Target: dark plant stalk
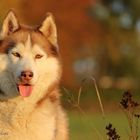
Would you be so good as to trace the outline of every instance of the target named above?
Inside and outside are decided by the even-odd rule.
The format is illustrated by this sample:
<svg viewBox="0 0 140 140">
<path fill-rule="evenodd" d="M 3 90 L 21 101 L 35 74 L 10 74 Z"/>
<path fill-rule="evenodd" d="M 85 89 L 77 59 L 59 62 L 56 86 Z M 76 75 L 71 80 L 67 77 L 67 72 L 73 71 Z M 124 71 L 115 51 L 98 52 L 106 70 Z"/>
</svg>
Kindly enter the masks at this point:
<svg viewBox="0 0 140 140">
<path fill-rule="evenodd" d="M 138 128 L 138 123 L 137 120 L 135 124 L 135 118 L 138 119 L 139 117 L 139 115 L 135 115 L 136 109 L 139 105 L 137 102 L 132 100 L 132 94 L 129 92 L 125 92 L 123 95 L 123 97 L 121 101 L 120 102 L 121 107 L 127 118 L 130 130 L 129 140 L 138 140 L 138 133 L 139 127 Z"/>
<path fill-rule="evenodd" d="M 136 137 L 137 135 L 136 140 L 140 139 L 139 138 L 139 133 L 138 135 L 139 127 L 139 123 L 140 115 L 139 114 L 135 114 L 134 116 L 136 119 L 136 124 L 135 122 L 136 128 L 135 127 L 136 133 Z"/>
</svg>

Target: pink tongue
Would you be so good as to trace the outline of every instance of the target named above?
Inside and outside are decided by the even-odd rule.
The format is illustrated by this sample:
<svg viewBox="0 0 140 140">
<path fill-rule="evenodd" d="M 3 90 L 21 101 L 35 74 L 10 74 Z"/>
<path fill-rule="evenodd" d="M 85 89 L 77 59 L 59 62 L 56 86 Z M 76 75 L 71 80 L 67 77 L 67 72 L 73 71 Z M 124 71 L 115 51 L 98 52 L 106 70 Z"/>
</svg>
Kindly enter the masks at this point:
<svg viewBox="0 0 140 140">
<path fill-rule="evenodd" d="M 24 85 L 19 85 L 18 88 L 19 86 L 19 91 L 21 96 L 26 97 L 30 96 L 30 95 L 32 91 L 32 86 Z"/>
</svg>

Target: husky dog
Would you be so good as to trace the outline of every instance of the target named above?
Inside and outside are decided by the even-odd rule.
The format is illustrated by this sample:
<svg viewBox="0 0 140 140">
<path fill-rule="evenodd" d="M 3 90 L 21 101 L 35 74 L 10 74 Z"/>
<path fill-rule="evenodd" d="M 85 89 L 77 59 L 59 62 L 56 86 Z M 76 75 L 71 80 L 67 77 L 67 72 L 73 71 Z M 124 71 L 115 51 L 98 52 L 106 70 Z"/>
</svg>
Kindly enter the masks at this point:
<svg viewBox="0 0 140 140">
<path fill-rule="evenodd" d="M 5 19 L 4 19 L 0 35 L 1 36 L 0 45 L 0 140 L 68 140 L 67 118 L 60 104 L 59 83 L 61 76 L 61 66 L 59 54 L 58 50 L 57 37 L 57 31 L 55 23 L 52 14 L 48 12 L 47 16 L 41 25 L 35 28 L 30 27 L 21 25 L 13 11 L 9 11 Z"/>
</svg>

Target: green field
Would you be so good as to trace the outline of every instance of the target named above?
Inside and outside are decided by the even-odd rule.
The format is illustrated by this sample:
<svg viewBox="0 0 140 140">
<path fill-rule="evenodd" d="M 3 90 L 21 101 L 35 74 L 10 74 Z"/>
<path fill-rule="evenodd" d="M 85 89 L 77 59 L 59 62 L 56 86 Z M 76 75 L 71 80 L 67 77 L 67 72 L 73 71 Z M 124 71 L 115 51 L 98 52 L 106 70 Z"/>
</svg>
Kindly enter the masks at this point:
<svg viewBox="0 0 140 140">
<path fill-rule="evenodd" d="M 69 92 L 65 92 L 64 105 L 68 111 L 68 115 L 70 124 L 69 129 L 70 127 L 70 140 L 108 140 L 107 136 L 106 135 L 107 132 L 105 128 L 109 123 L 113 124 L 113 127 L 115 127 L 117 131 L 120 136 L 120 140 L 129 140 L 129 134 L 130 130 L 128 125 L 128 121 L 121 108 L 120 107 L 120 102 L 122 98 L 122 96 L 124 92 L 123 90 L 113 90 L 115 89 L 109 90 L 100 90 L 100 94 L 105 114 L 104 118 L 101 113 L 101 109 L 99 103 L 96 93 L 94 89 L 93 90 L 83 89 L 82 93 L 80 97 L 80 101 L 79 105 L 81 109 L 79 109 L 77 105 L 78 101 L 78 97 L 76 93 Z M 140 96 L 139 91 L 135 91 L 131 94 L 133 95 L 133 99 L 139 102 Z M 137 112 L 139 112 L 140 108 L 139 108 Z"/>
<path fill-rule="evenodd" d="M 128 140 L 128 136 L 129 130 L 127 121 L 124 115 L 120 113 L 112 113 L 108 114 L 104 119 L 101 115 L 97 114 L 83 115 L 75 113 L 69 113 L 70 129 L 70 140 L 107 140 L 106 131 L 105 127 L 110 123 L 112 123 L 121 137 L 121 140 Z"/>
<path fill-rule="evenodd" d="M 81 110 L 76 106 L 77 102 L 77 97 L 72 97 L 75 99 L 71 99 L 71 101 L 69 105 L 69 109 L 68 114 L 70 124 L 69 129 L 70 127 L 70 140 L 108 140 L 107 135 L 106 137 L 107 130 L 105 129 L 108 124 L 111 123 L 116 129 L 116 130 L 120 137 L 120 140 L 129 140 L 129 132 L 130 132 L 127 119 L 123 112 L 119 106 L 119 103 L 122 97 L 123 91 L 113 90 L 108 90 L 110 91 L 105 91 L 101 92 L 101 96 L 105 114 L 105 117 L 103 117 L 101 111 L 97 97 L 95 92 L 94 91 L 85 93 L 85 92 L 81 95 L 80 102 L 80 107 L 83 109 Z M 140 95 L 136 91 L 134 95 L 133 93 L 133 98 L 139 102 L 140 98 Z"/>
</svg>

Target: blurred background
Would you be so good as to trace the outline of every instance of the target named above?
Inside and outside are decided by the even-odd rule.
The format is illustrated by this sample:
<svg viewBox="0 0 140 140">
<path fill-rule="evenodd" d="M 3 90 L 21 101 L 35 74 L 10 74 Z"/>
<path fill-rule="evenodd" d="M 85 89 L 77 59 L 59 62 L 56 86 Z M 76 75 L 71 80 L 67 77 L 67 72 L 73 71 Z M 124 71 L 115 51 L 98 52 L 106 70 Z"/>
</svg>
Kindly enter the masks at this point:
<svg viewBox="0 0 140 140">
<path fill-rule="evenodd" d="M 124 118 L 124 123 L 120 123 L 123 117 L 120 112 L 119 104 L 123 91 L 130 90 L 135 93 L 135 96 L 139 101 L 140 97 L 139 93 L 140 87 L 140 10 L 140 0 L 64 0 L 11 0 L 1 0 L 0 5 L 0 19 L 1 23 L 9 9 L 14 9 L 21 22 L 32 26 L 40 24 L 43 19 L 44 19 L 47 12 L 51 12 L 54 14 L 58 30 L 58 40 L 63 63 L 62 91 L 64 94 L 63 102 L 65 107 L 68 111 L 70 122 L 70 135 L 72 140 L 102 140 L 106 139 L 105 132 L 105 126 L 108 120 L 114 122 L 122 135 L 123 140 L 127 139 L 127 123 Z M 95 89 L 95 85 L 93 79 L 95 79 L 99 89 L 104 109 L 108 119 L 104 120 L 102 116 Z M 78 100 L 79 93 L 81 93 L 79 104 Z"/>
</svg>

